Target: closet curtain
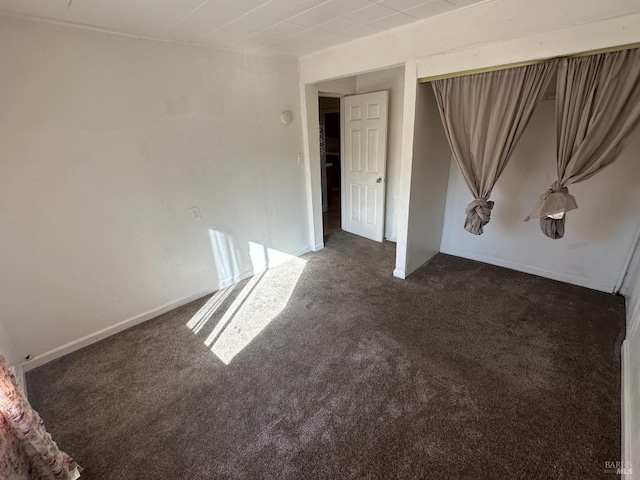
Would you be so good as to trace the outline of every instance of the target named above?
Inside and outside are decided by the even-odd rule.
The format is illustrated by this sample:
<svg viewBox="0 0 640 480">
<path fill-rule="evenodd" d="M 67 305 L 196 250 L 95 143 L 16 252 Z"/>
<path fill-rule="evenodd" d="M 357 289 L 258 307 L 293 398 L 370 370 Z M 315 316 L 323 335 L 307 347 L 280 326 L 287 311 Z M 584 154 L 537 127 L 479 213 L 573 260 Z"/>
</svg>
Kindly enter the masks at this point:
<svg viewBox="0 0 640 480">
<path fill-rule="evenodd" d="M 71 457 L 60 451 L 50 435 L 45 429 L 41 418 L 30 406 L 3 356 L 0 354 L 0 477 L 4 480 L 73 480 L 79 477 L 79 467 Z"/>
<path fill-rule="evenodd" d="M 483 234 L 483 228 L 489 221 L 494 202 L 489 200 L 493 187 L 506 166 L 520 137 L 524 131 L 535 108 L 540 101 L 558 63 L 554 60 L 532 65 L 433 81 L 432 84 L 445 132 L 455 159 L 474 198 L 467 207 L 464 228 L 471 233 L 478 235 Z"/>
<path fill-rule="evenodd" d="M 565 229 L 565 212 L 578 208 L 575 198 L 569 194 L 568 186 L 588 179 L 616 160 L 632 138 L 635 129 L 640 122 L 640 48 L 574 58 L 561 59 L 558 69 L 556 109 L 557 147 L 557 179 L 539 199 L 530 216 L 524 219 L 539 218 L 543 233 L 553 239 L 563 238 Z"/>
</svg>

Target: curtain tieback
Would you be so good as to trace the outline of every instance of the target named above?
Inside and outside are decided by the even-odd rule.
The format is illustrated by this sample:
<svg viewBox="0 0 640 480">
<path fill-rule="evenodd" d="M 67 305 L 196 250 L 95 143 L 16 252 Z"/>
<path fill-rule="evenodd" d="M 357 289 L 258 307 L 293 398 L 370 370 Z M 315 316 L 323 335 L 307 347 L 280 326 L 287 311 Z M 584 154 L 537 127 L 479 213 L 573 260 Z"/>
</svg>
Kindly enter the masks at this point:
<svg viewBox="0 0 640 480">
<path fill-rule="evenodd" d="M 532 219 L 539 218 L 545 218 L 549 216 L 567 212 L 578 208 L 574 195 L 569 194 L 568 188 L 562 185 L 559 181 L 555 181 L 539 198 L 532 212 L 524 219 L 525 223 Z"/>
<path fill-rule="evenodd" d="M 568 194 L 568 187 L 564 186 L 559 182 L 561 181 L 556 180 L 547 191 L 547 195 L 551 194 L 552 193 L 563 193 Z"/>
<path fill-rule="evenodd" d="M 480 198 L 476 198 L 468 205 L 465 211 L 467 218 L 466 217 L 464 228 L 471 233 L 477 235 L 481 235 L 483 232 L 483 226 L 489 223 L 492 209 L 494 205 L 494 202 Z"/>
<path fill-rule="evenodd" d="M 559 239 L 564 236 L 566 215 L 564 215 L 560 218 L 552 218 L 551 215 L 555 215 L 567 212 L 578 208 L 574 195 L 570 195 L 567 187 L 562 185 L 559 181 L 555 181 L 550 188 L 541 195 L 531 214 L 523 221 L 528 222 L 530 219 L 539 218 L 542 232 L 548 237 L 554 239 Z"/>
</svg>

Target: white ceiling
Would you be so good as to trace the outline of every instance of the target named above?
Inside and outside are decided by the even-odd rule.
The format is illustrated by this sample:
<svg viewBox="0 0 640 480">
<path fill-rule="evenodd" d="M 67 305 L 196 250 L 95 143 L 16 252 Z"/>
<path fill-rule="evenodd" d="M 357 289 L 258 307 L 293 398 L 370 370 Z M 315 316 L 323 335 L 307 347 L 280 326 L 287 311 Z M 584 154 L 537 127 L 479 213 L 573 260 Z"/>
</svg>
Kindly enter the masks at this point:
<svg viewBox="0 0 640 480">
<path fill-rule="evenodd" d="M 363 37 L 483 1 L 479 0 L 178 0 L 0 0 L 0 13 L 13 13 L 96 27 L 115 32 L 167 40 L 174 40 L 206 46 L 222 47 L 298 56 Z"/>
</svg>

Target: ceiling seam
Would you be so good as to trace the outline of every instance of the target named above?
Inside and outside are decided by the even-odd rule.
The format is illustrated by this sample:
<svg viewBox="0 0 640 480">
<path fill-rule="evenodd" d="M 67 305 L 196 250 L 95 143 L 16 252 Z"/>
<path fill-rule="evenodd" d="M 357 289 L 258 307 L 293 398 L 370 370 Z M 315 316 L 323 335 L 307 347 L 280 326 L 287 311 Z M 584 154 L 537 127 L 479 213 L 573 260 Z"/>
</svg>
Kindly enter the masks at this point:
<svg viewBox="0 0 640 480">
<path fill-rule="evenodd" d="M 320 27 L 337 19 L 342 18 L 351 20 L 361 26 L 367 25 L 372 26 L 371 24 L 365 23 L 350 19 L 344 16 L 344 14 L 324 22 L 313 27 L 306 27 L 306 29 L 300 32 L 264 45 L 266 47 L 295 37 L 310 30 L 319 29 L 325 33 L 330 34 L 342 35 L 351 30 L 340 33 L 335 32 L 323 31 Z M 400 13 L 401 13 L 414 21 L 420 20 L 390 7 L 386 7 L 395 12 L 397 12 L 381 18 L 375 21 L 380 21 Z M 378 4 L 385 0 L 367 0 L 372 4 L 347 13 L 349 14 L 353 14 L 377 4 Z M 303 12 L 283 21 L 278 24 L 287 22 L 291 19 L 308 11 L 328 3 L 331 0 L 327 0 L 321 4 L 306 10 Z M 236 44 L 273 27 L 273 25 L 242 39 L 234 43 Z M 350 38 L 348 41 L 356 40 L 358 38 Z M 383 29 L 380 31 L 385 31 L 389 29 Z"/>
<path fill-rule="evenodd" d="M 204 0 L 199 6 L 194 9 L 189 13 L 173 25 L 170 29 L 174 28 L 184 21 L 200 9 L 206 4 L 210 1 L 208 0 Z"/>
<path fill-rule="evenodd" d="M 198 42 L 202 41 L 208 37 L 208 36 L 212 35 L 223 28 L 224 28 L 235 23 L 256 11 L 257 11 L 269 4 L 274 0 L 269 0 L 269 1 L 247 12 L 233 20 L 211 31 L 205 35 L 197 39 Z M 304 13 L 303 11 L 299 14 Z M 308 9 L 304 11 L 311 10 Z M 325 0 L 328 1 L 330 0 Z M 269 28 L 271 27 L 266 27 Z"/>
</svg>

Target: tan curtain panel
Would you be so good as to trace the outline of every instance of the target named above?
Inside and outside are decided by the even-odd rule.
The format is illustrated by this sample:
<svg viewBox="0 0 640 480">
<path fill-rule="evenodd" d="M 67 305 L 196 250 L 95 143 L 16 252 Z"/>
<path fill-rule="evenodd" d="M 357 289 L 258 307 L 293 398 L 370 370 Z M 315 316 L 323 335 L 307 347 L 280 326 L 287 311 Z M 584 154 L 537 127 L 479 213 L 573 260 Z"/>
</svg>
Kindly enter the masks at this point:
<svg viewBox="0 0 640 480">
<path fill-rule="evenodd" d="M 4 480 L 73 480 L 79 477 L 79 467 L 72 458 L 59 450 L 56 444 L 45 430 L 42 420 L 29 404 L 4 358 L 0 354 L 0 478 Z"/>
<path fill-rule="evenodd" d="M 444 128 L 455 159 L 474 198 L 467 208 L 464 228 L 471 233 L 478 235 L 483 234 L 483 227 L 489 222 L 493 203 L 489 198 L 496 182 L 506 166 L 520 137 L 524 131 L 535 108 L 541 99 L 557 64 L 555 60 L 538 64 L 434 81 L 432 83 Z"/>
<path fill-rule="evenodd" d="M 557 171 L 558 179 L 539 199 L 529 218 L 539 218 L 543 233 L 554 240 L 564 236 L 566 212 L 578 208 L 574 197 L 568 193 L 568 186 L 588 179 L 616 160 L 624 148 L 628 145 L 637 126 L 640 122 L 640 48 L 561 60 L 558 69 L 556 110 L 557 124 Z"/>
</svg>

